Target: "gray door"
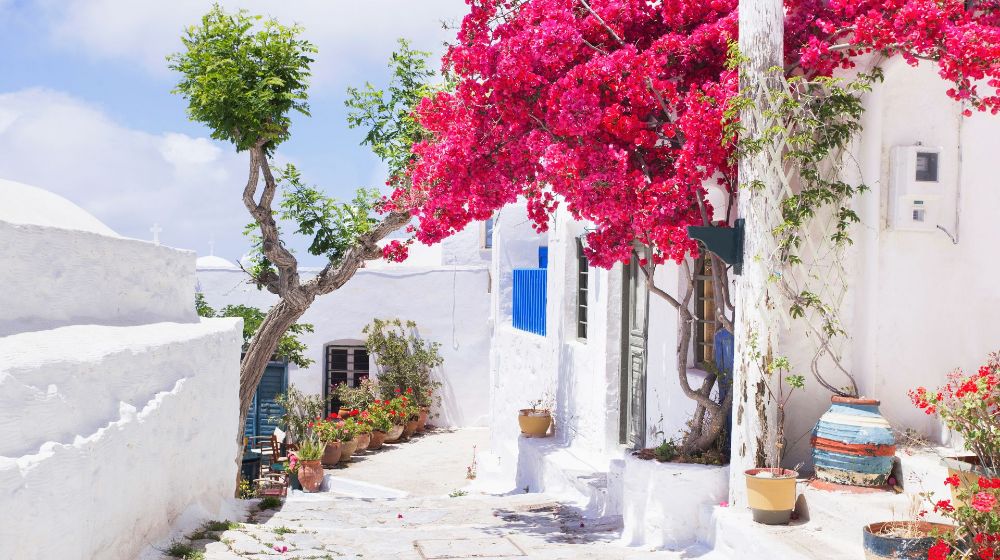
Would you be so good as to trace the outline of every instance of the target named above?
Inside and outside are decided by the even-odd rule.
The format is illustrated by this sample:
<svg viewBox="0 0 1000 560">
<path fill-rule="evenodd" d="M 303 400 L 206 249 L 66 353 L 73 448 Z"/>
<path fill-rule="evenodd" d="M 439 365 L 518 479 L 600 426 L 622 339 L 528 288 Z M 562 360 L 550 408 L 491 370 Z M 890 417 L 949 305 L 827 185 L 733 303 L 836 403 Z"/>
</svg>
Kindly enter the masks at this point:
<svg viewBox="0 0 1000 560">
<path fill-rule="evenodd" d="M 639 266 L 637 257 L 633 256 L 632 262 L 624 267 L 623 288 L 621 390 L 620 423 L 620 442 L 631 448 L 637 449 L 645 446 L 646 359 L 646 344 L 648 321 L 648 292 L 645 277 Z"/>
</svg>

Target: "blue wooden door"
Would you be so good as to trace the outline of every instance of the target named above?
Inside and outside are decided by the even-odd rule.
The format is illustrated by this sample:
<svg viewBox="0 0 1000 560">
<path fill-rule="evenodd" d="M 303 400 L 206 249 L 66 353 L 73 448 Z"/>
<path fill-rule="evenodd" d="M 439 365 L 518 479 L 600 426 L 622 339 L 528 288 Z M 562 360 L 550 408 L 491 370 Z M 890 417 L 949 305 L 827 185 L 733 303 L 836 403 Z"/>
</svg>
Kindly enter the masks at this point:
<svg viewBox="0 0 1000 560">
<path fill-rule="evenodd" d="M 279 420 L 284 410 L 276 401 L 277 396 L 287 390 L 287 364 L 283 362 L 271 362 L 267 367 L 255 393 L 254 399 L 247 417 L 245 432 L 246 437 L 269 436 L 279 424 Z"/>
</svg>

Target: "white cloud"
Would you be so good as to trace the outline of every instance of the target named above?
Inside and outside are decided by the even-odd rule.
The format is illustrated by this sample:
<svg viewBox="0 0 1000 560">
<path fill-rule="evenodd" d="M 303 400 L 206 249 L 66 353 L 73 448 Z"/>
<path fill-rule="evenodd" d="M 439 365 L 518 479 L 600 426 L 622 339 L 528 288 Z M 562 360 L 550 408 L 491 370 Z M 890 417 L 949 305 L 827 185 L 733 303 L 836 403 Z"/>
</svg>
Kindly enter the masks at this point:
<svg viewBox="0 0 1000 560">
<path fill-rule="evenodd" d="M 207 139 L 172 133 L 158 135 L 130 129 L 115 122 L 100 110 L 66 94 L 42 89 L 28 89 L 0 96 L 0 153 L 0 177 L 31 184 L 60 194 L 83 207 L 123 236 L 150 239 L 149 227 L 156 221 L 163 227 L 162 240 L 169 245 L 206 252 L 209 239 L 214 236 L 218 255 L 236 259 L 246 248 L 240 232 L 249 219 L 240 199 L 247 168 L 246 154 L 238 154 Z"/>
<path fill-rule="evenodd" d="M 245 8 L 253 13 L 271 15 L 286 23 L 298 23 L 304 26 L 306 37 L 318 46 L 319 51 L 314 68 L 314 85 L 320 87 L 343 84 L 367 77 L 361 73 L 368 63 L 383 64 L 394 48 L 396 37 L 410 38 L 417 47 L 441 54 L 443 42 L 453 39 L 455 31 L 442 29 L 441 20 L 457 22 L 467 9 L 464 0 L 305 0 L 276 2 L 272 0 L 223 0 L 226 9 Z M 185 26 L 196 24 L 213 3 L 205 0 L 40 0 L 42 12 L 49 21 L 52 37 L 58 44 L 75 50 L 81 48 L 95 56 L 136 61 L 156 74 L 167 73 L 165 56 L 182 48 L 179 38 Z"/>
</svg>

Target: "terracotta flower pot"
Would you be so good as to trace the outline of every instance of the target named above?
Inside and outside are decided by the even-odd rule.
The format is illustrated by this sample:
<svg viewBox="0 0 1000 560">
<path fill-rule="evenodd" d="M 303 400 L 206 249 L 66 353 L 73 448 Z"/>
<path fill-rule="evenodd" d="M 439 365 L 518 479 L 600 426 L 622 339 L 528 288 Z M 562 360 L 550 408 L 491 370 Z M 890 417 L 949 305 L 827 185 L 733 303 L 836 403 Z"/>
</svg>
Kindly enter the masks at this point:
<svg viewBox="0 0 1000 560">
<path fill-rule="evenodd" d="M 332 467 L 338 463 L 342 454 L 342 443 L 338 441 L 336 442 L 328 442 L 326 445 L 323 456 L 321 461 L 322 465 Z"/>
<path fill-rule="evenodd" d="M 386 443 L 392 443 L 397 441 L 401 436 L 403 432 L 404 427 L 401 425 L 394 425 L 389 431 L 384 441 Z"/>
<path fill-rule="evenodd" d="M 324 477 L 323 465 L 319 459 L 312 461 L 301 461 L 298 476 L 300 484 L 305 492 L 317 492 L 321 485 Z"/>
<path fill-rule="evenodd" d="M 894 521 L 869 524 L 863 528 L 863 543 L 866 560 L 901 559 L 915 560 L 928 558 L 929 549 L 937 542 L 937 536 L 931 536 L 954 532 L 954 527 L 949 525 L 919 521 Z"/>
<path fill-rule="evenodd" d="M 352 456 L 356 450 L 357 446 L 357 442 L 354 438 L 353 440 L 341 442 L 341 455 L 339 461 L 341 463 L 346 463 L 352 461 Z"/>
<path fill-rule="evenodd" d="M 377 431 L 373 431 L 371 435 L 371 439 L 367 449 L 372 450 L 376 450 L 381 448 L 387 436 L 387 432 Z"/>
<path fill-rule="evenodd" d="M 403 434 L 402 435 L 404 439 L 408 439 L 413 436 L 416 431 L 418 423 L 418 420 L 409 420 L 404 426 Z"/>
<path fill-rule="evenodd" d="M 366 450 L 367 450 L 370 443 L 371 437 L 371 433 L 364 433 L 359 435 L 355 438 L 356 448 L 355 455 L 360 454 Z"/>
<path fill-rule="evenodd" d="M 419 433 L 425 431 L 428 418 L 430 410 L 427 406 L 420 409 L 417 427 L 416 431 Z"/>
<path fill-rule="evenodd" d="M 551 412 L 546 410 L 523 409 L 519 411 L 518 420 L 521 432 L 526 437 L 547 437 L 549 429 L 552 423 Z"/>
<path fill-rule="evenodd" d="M 879 413 L 879 400 L 833 396 L 831 406 L 816 424 L 811 439 L 816 476 L 822 480 L 838 484 L 875 487 L 885 485 L 891 473 L 895 451 L 895 440 L 890 423 Z"/>
<path fill-rule="evenodd" d="M 338 416 L 343 419 L 349 417 L 350 413 L 350 410 L 346 408 L 341 407 L 338 411 Z"/>
<path fill-rule="evenodd" d="M 773 525 L 788 524 L 796 501 L 796 485 L 798 473 L 794 470 L 786 469 L 757 468 L 745 471 L 745 475 L 747 487 L 748 505 L 752 510 L 754 521 L 764 524 Z"/>
</svg>

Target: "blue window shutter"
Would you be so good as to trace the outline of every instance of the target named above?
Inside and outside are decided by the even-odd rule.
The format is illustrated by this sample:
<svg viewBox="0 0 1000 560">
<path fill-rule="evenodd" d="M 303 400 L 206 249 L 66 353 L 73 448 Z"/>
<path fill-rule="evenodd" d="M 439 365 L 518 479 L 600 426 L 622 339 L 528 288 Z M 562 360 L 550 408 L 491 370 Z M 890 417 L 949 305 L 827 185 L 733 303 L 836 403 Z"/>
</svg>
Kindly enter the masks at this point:
<svg viewBox="0 0 1000 560">
<path fill-rule="evenodd" d="M 546 315 L 547 295 L 546 291 L 547 277 L 547 269 L 537 268 L 539 269 L 513 269 L 513 326 L 518 329 L 544 336 L 546 332 Z"/>
</svg>

